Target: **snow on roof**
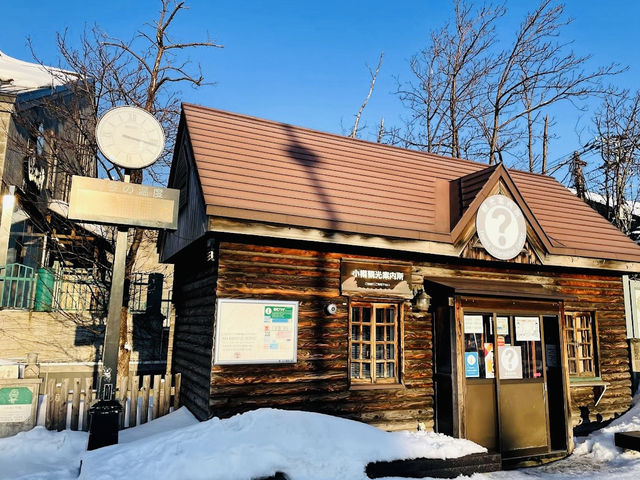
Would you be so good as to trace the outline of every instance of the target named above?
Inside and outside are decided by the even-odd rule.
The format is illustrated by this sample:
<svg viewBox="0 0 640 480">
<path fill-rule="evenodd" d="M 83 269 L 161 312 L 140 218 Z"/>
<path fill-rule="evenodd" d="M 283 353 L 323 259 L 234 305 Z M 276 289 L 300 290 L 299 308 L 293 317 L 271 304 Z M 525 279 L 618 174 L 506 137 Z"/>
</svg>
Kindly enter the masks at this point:
<svg viewBox="0 0 640 480">
<path fill-rule="evenodd" d="M 17 94 L 49 87 L 55 87 L 63 85 L 72 79 L 75 73 L 52 67 L 45 66 L 37 63 L 32 63 L 24 61 L 11 57 L 0 51 L 0 93 L 8 93 Z"/>
<path fill-rule="evenodd" d="M 589 201 L 601 204 L 606 206 L 607 202 L 605 195 L 590 191 L 586 191 L 585 194 L 586 199 Z M 624 205 L 626 210 L 631 212 L 635 216 L 640 216 L 640 202 L 629 200 L 625 200 Z M 577 191 L 575 188 L 567 188 L 575 195 Z"/>
</svg>

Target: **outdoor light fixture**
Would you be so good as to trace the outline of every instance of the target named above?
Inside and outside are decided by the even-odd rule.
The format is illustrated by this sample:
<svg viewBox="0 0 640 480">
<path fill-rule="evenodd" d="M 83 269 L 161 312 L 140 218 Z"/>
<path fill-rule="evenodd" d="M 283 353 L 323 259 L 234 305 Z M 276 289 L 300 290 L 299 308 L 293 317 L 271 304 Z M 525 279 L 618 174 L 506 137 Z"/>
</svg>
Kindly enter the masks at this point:
<svg viewBox="0 0 640 480">
<path fill-rule="evenodd" d="M 424 290 L 420 290 L 418 294 L 414 297 L 413 301 L 415 309 L 421 312 L 425 312 L 429 310 L 431 298 Z"/>
</svg>

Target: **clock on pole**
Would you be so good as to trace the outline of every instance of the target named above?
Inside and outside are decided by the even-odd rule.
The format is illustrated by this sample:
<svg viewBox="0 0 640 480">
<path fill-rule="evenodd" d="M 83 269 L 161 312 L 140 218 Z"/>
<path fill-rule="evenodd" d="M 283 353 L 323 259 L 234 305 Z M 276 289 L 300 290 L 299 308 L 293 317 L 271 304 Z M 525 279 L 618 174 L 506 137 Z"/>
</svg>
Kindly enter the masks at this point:
<svg viewBox="0 0 640 480">
<path fill-rule="evenodd" d="M 132 106 L 123 106 L 110 109 L 100 119 L 96 127 L 96 138 L 98 146 L 103 155 L 115 164 L 128 169 L 139 169 L 144 168 L 154 163 L 163 151 L 165 143 L 165 135 L 160 124 L 152 114 L 140 108 Z"/>
</svg>

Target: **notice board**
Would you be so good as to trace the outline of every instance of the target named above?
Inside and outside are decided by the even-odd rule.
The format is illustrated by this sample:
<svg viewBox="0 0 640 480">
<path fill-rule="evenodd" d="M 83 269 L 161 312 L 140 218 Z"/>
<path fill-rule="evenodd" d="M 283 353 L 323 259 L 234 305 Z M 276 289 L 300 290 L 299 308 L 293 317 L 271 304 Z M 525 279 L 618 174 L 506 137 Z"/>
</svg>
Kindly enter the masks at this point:
<svg viewBox="0 0 640 480">
<path fill-rule="evenodd" d="M 220 365 L 235 364 L 283 363 L 295 363 L 297 359 L 297 342 L 298 302 L 294 301 L 268 300 L 218 299 L 217 306 L 214 355 L 214 364 Z"/>
</svg>

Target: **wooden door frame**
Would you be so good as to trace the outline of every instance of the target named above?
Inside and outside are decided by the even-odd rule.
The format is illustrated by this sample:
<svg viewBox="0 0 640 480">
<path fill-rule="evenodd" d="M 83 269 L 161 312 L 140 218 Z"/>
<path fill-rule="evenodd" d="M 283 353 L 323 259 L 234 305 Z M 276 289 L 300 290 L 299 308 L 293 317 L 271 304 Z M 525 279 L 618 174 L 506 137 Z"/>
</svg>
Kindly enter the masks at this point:
<svg viewBox="0 0 640 480">
<path fill-rule="evenodd" d="M 557 315 L 559 332 L 563 382 L 564 386 L 564 403 L 565 433 L 567 448 L 570 453 L 573 449 L 573 443 L 571 425 L 569 379 L 567 371 L 568 366 L 564 322 L 564 302 L 556 300 L 551 301 L 494 297 L 482 297 L 463 295 L 455 295 L 453 299 L 452 331 L 453 341 L 452 355 L 455 355 L 455 360 L 452 364 L 452 373 L 455 377 L 453 393 L 454 400 L 453 417 L 454 434 L 461 438 L 466 438 L 465 400 L 466 382 L 464 360 L 464 329 L 463 324 L 465 311 L 480 311 L 493 314 L 494 324 L 496 315 L 502 313 L 513 315 L 520 314 L 526 315 L 536 313 L 541 319 L 546 315 Z M 545 388 L 545 399 L 547 410 L 547 443 L 551 449 L 550 439 L 549 408 L 548 388 Z M 546 385 L 546 353 L 543 348 L 544 381 Z M 496 396 L 499 403 L 499 392 L 497 388 Z M 544 334 L 542 323 L 540 335 Z M 498 413 L 498 424 L 501 418 Z M 495 384 L 498 388 L 498 378 Z"/>
</svg>

